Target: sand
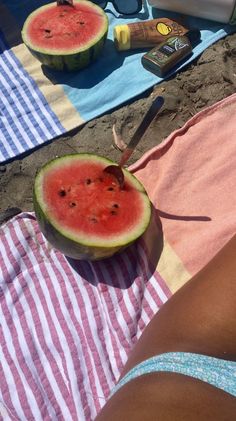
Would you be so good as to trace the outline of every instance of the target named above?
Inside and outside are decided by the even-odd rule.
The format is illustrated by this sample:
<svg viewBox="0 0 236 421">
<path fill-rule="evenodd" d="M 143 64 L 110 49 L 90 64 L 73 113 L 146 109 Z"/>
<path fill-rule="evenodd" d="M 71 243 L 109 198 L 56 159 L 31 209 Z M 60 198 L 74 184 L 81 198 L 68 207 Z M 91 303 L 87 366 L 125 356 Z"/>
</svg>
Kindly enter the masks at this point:
<svg viewBox="0 0 236 421">
<path fill-rule="evenodd" d="M 19 211 L 33 211 L 32 192 L 33 182 L 36 171 L 45 163 L 52 158 L 69 153 L 84 152 L 91 152 L 106 156 L 118 162 L 121 153 L 114 144 L 112 132 L 112 125 L 116 124 L 117 131 L 121 134 L 123 139 L 128 142 L 151 102 L 153 95 L 163 95 L 165 99 L 165 104 L 160 113 L 154 120 L 143 137 L 129 161 L 129 165 L 136 161 L 147 151 L 161 142 L 174 130 L 183 126 L 185 122 L 198 112 L 235 92 L 236 88 L 236 33 L 219 41 L 210 47 L 196 60 L 189 66 L 172 78 L 161 83 L 131 103 L 89 122 L 82 127 L 66 136 L 61 137 L 42 147 L 21 159 L 17 159 L 5 165 L 0 166 L 0 223 L 4 222 Z M 222 147 L 224 147 L 224 139 L 222 139 Z"/>
</svg>

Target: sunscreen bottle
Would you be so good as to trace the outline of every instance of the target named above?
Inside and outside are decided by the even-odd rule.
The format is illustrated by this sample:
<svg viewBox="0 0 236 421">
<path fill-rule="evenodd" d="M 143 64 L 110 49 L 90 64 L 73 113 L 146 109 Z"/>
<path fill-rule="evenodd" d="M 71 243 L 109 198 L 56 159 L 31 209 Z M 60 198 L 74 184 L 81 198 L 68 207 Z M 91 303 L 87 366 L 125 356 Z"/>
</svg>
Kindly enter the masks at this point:
<svg viewBox="0 0 236 421">
<path fill-rule="evenodd" d="M 155 19 L 141 22 L 137 22 L 123 25 L 118 25 L 114 27 L 114 42 L 116 47 L 119 51 L 149 47 L 153 47 L 169 38 L 176 35 L 180 36 L 185 34 L 190 30 L 177 22 L 167 18 L 159 18 Z"/>
<path fill-rule="evenodd" d="M 153 73 L 162 78 L 173 69 L 176 65 L 182 61 L 190 55 L 194 46 L 200 41 L 200 31 L 197 29 L 193 29 L 183 36 L 174 36 L 169 38 L 149 51 L 143 56 L 141 60 L 143 67 Z"/>
</svg>

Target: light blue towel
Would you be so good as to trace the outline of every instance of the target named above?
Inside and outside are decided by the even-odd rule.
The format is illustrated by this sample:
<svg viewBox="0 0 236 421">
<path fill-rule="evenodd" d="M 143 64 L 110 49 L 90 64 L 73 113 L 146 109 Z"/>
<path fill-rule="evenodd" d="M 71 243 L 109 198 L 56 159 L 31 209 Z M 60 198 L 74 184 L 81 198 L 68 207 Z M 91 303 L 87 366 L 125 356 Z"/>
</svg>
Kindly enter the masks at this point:
<svg viewBox="0 0 236 421">
<path fill-rule="evenodd" d="M 127 102 L 141 94 L 162 80 L 143 68 L 140 57 L 148 50 L 121 52 L 117 52 L 114 46 L 113 37 L 113 26 L 120 24 L 166 16 L 176 18 L 178 15 L 160 11 L 145 4 L 143 10 L 135 16 L 119 16 L 108 2 L 107 13 L 110 22 L 108 38 L 102 56 L 91 66 L 77 73 L 65 73 L 46 71 L 48 82 L 52 87 L 54 83 L 61 85 L 70 101 L 76 109 L 84 122 L 88 121 L 110 111 L 116 107 Z M 34 80 L 32 75 L 22 67 L 13 50 L 8 47 L 6 34 L 0 31 L 0 110 L 0 162 L 5 162 L 35 148 L 56 137 L 67 132 L 66 125 L 55 113 L 40 90 L 40 80 Z M 194 48 L 192 56 L 183 64 L 176 68 L 175 73 L 198 56 L 209 46 L 221 38 L 235 31 L 236 27 L 214 22 L 190 17 L 186 19 L 186 25 L 199 28 L 201 32 L 201 42 Z M 29 13 L 50 1 L 36 0 L 0 0 L 0 22 L 4 17 L 3 13 L 6 9 L 17 20 L 20 29 Z M 84 123 L 78 120 L 77 126 Z M 13 31 L 14 27 L 8 30 Z M 19 38 L 19 43 L 23 42 Z"/>
</svg>

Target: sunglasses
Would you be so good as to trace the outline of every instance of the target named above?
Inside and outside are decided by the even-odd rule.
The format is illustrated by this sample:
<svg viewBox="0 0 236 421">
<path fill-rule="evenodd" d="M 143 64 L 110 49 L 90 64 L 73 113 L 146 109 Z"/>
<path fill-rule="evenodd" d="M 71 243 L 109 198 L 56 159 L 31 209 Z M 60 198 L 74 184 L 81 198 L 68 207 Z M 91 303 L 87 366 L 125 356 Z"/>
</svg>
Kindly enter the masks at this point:
<svg viewBox="0 0 236 421">
<path fill-rule="evenodd" d="M 139 12 L 142 8 L 143 4 L 143 0 L 117 0 L 105 1 L 93 0 L 93 4 L 94 3 L 98 5 L 102 8 L 105 9 L 108 3 L 112 3 L 113 6 L 116 11 L 121 14 L 128 15 L 135 14 Z"/>
</svg>

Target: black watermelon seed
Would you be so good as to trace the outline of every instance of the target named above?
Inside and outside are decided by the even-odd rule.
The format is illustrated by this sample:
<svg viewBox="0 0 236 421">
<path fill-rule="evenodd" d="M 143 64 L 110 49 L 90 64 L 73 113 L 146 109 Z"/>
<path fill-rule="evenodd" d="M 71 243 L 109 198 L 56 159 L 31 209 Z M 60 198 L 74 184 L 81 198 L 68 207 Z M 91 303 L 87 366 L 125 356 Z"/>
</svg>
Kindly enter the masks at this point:
<svg viewBox="0 0 236 421">
<path fill-rule="evenodd" d="M 66 195 L 66 191 L 64 189 L 60 189 L 62 190 L 58 190 L 60 191 L 58 192 L 59 196 L 64 197 Z"/>
<path fill-rule="evenodd" d="M 45 29 L 45 31 L 46 33 L 50 33 L 52 31 L 49 29 Z"/>
<path fill-rule="evenodd" d="M 113 191 L 115 189 L 112 187 L 108 187 L 107 191 L 108 190 L 109 191 Z"/>
<path fill-rule="evenodd" d="M 70 202 L 69 205 L 69 207 L 75 207 L 76 205 L 76 203 L 74 202 Z"/>
<path fill-rule="evenodd" d="M 119 208 L 119 205 L 116 203 L 115 203 L 111 206 L 114 208 Z"/>
<path fill-rule="evenodd" d="M 112 215 L 117 215 L 117 212 L 113 210 L 111 210 L 110 213 Z"/>
<path fill-rule="evenodd" d="M 90 179 L 86 179 L 86 184 L 88 185 L 92 183 L 92 180 Z"/>
</svg>

